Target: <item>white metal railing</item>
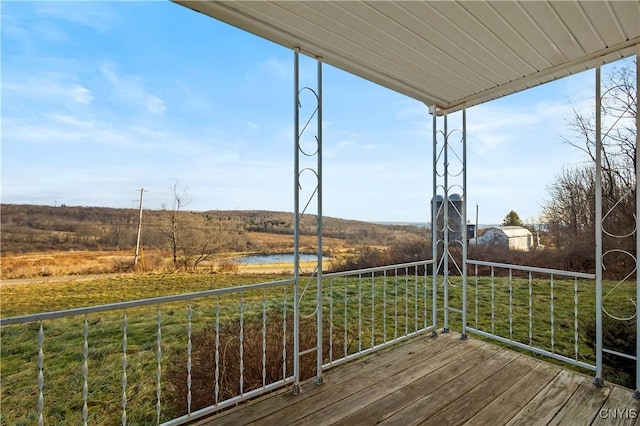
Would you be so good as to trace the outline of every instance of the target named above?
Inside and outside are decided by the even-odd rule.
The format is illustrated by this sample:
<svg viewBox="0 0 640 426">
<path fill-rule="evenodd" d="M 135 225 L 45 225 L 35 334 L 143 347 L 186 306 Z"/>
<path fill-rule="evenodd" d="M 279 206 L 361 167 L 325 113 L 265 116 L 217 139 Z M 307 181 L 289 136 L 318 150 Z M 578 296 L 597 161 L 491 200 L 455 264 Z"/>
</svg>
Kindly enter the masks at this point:
<svg viewBox="0 0 640 426">
<path fill-rule="evenodd" d="M 438 282 L 432 274 L 433 259 L 397 265 L 323 274 L 320 299 L 316 298 L 313 279 L 294 297 L 295 280 L 285 280 L 97 306 L 0 319 L 4 345 L 21 340 L 33 340 L 31 355 L 22 353 L 24 371 L 33 368 L 38 389 L 33 401 L 25 404 L 26 412 L 14 420 L 43 424 L 55 422 L 53 402 L 48 403 L 48 392 L 61 392 L 77 399 L 76 410 L 67 420 L 76 423 L 151 423 L 173 425 L 185 423 L 278 388 L 299 383 L 300 377 L 295 377 L 294 360 L 314 356 L 319 345 L 322 351 L 322 369 L 335 366 L 422 333 L 435 332 L 438 306 L 445 293 L 438 295 Z M 580 348 L 584 343 L 583 319 L 595 312 L 592 290 L 595 275 L 507 264 L 470 260 L 466 264 L 476 272 L 467 276 L 467 331 L 594 371 L 593 356 Z M 184 404 L 183 414 L 168 416 L 167 375 L 176 359 L 181 359 L 184 388 L 178 397 Z M 95 386 L 110 388 L 109 410 L 117 419 L 95 419 Z M 60 328 L 78 330 L 75 343 L 64 341 Z M 295 328 L 307 334 L 298 348 L 292 341 Z M 72 375 L 66 388 L 57 387 L 58 375 Z M 207 387 L 207 404 L 197 401 L 197 389 Z M 146 403 L 136 403 L 131 397 L 145 388 Z M 73 360 L 61 370 L 55 360 L 58 355 Z M 99 358 L 119 358 L 105 370 Z M 451 287 L 450 295 L 464 294 L 462 284 Z M 209 357 L 206 372 L 195 367 L 203 358 Z M 235 364 L 236 372 L 232 381 L 228 376 L 229 363 Z M 322 312 L 322 328 L 316 329 L 318 310 Z M 277 377 L 269 376 L 275 364 L 280 363 Z M 300 313 L 297 322 L 293 315 L 296 304 Z M 230 338 L 227 329 L 229 324 L 235 324 Z M 3 375 L 3 386 L 7 386 L 7 376 Z M 12 423 L 4 413 L 3 422 Z M 139 357 L 148 351 L 144 361 Z"/>
<path fill-rule="evenodd" d="M 467 264 L 474 268 L 475 273 L 467 282 L 467 286 L 473 286 L 472 294 L 473 300 L 468 301 L 468 317 L 472 323 L 466 326 L 470 332 L 562 361 L 572 365 L 595 371 L 595 354 L 588 356 L 581 352 L 580 347 L 585 342 L 585 331 L 580 326 L 583 312 L 585 318 L 595 318 L 595 302 L 593 292 L 595 288 L 595 275 L 591 274 L 474 260 L 468 260 Z M 478 273 L 480 267 L 489 268 L 489 273 L 482 276 Z M 562 332 L 562 339 L 557 338 L 558 332 Z M 567 339 L 572 343 L 567 345 Z"/>
<path fill-rule="evenodd" d="M 37 328 L 37 346 L 34 353 L 37 358 L 36 380 L 38 392 L 33 402 L 26 401 L 23 407 L 8 407 L 3 403 L 3 423 L 31 422 L 41 424 L 57 423 L 60 400 L 48 404 L 48 389 L 53 399 L 63 395 L 81 408 L 77 412 L 64 414 L 66 421 L 83 424 L 113 424 L 160 423 L 168 418 L 165 413 L 165 372 L 169 369 L 167 353 L 172 352 L 172 359 L 186 359 L 186 413 L 163 423 L 167 425 L 180 424 L 201 417 L 293 382 L 292 368 L 291 337 L 287 330 L 287 318 L 292 316 L 294 280 L 284 280 L 207 291 L 0 319 L 4 345 L 21 343 Z M 193 407 L 192 395 L 195 384 L 203 379 L 193 372 L 196 348 L 193 339 L 196 334 L 211 332 L 213 381 L 202 386 L 210 388 L 210 404 L 205 407 Z M 228 398 L 223 395 L 223 381 L 231 381 L 224 375 L 225 342 L 220 341 L 222 322 L 231 320 L 239 321 L 239 332 L 233 339 L 238 341 L 239 353 L 234 355 L 234 361 L 239 360 L 239 376 L 235 378 L 237 395 Z M 278 342 L 282 356 L 281 377 L 268 381 L 267 376 L 267 347 L 270 337 L 267 332 L 269 318 L 274 311 L 279 313 Z M 248 344 L 261 346 L 261 384 L 246 384 L 246 348 Z M 258 323 L 260 342 L 244 342 L 248 318 Z M 110 415 L 120 412 L 118 420 L 92 417 L 92 407 L 107 404 Z M 119 397 L 110 401 L 92 400 L 96 387 L 109 388 L 111 398 L 119 393 Z M 152 406 L 132 402 L 132 396 L 141 389 L 146 389 L 148 399 L 154 399 Z M 102 359 L 120 357 L 120 373 L 115 363 L 101 369 Z M 68 338 L 60 330 L 82 330 L 78 341 Z M 30 353 L 24 353 L 19 356 L 23 360 L 22 371 L 29 369 Z M 4 359 L 3 387 L 11 383 L 6 366 L 8 360 Z M 138 355 L 151 350 L 154 356 L 141 360 Z M 120 350 L 113 338 L 120 333 Z M 79 377 L 64 378 L 79 371 Z M 62 388 L 58 387 L 60 381 L 66 381 Z M 186 316 L 177 314 L 186 310 Z M 61 358 L 66 364 L 60 367 Z M 10 390 L 2 390 L 5 396 Z"/>
<path fill-rule="evenodd" d="M 313 355 L 316 348 L 298 347 L 293 342 L 293 329 L 309 334 L 303 344 L 318 346 L 313 318 L 319 313 L 312 279 L 300 293 L 296 304 L 294 300 L 295 280 L 291 279 L 190 293 L 0 319 L 4 345 L 17 345 L 18 340 L 34 342 L 21 359 L 35 358 L 34 368 L 38 391 L 33 402 L 25 401 L 23 407 L 12 407 L 12 418 L 3 415 L 3 422 L 57 423 L 58 402 L 54 399 L 57 394 L 68 395 L 77 409 L 64 415 L 66 421 L 83 424 L 120 424 L 153 423 L 167 425 L 183 424 L 283 386 L 293 385 L 301 378 L 295 376 L 294 360 Z M 322 368 L 332 367 L 424 332 L 434 329 L 432 309 L 436 292 L 430 269 L 433 260 L 322 275 L 321 286 L 322 326 L 317 336 L 328 341 L 323 345 Z M 181 415 L 168 415 L 167 375 L 176 360 L 182 360 Z M 110 418 L 96 418 L 97 404 L 107 405 Z M 208 388 L 208 402 L 204 407 L 196 392 L 204 386 Z M 233 336 L 223 341 L 224 329 L 231 322 L 236 326 Z M 278 378 L 267 377 L 275 362 L 282 362 Z M 97 401 L 96 387 L 108 389 L 108 397 Z M 232 382 L 228 376 L 229 363 L 234 363 L 237 373 Z M 10 372 L 4 368 L 3 386 L 11 386 Z M 203 357 L 209 356 L 209 372 L 202 372 Z M 65 338 L 66 330 L 81 330 L 76 337 Z M 278 346 L 279 358 L 274 362 L 273 346 Z M 30 370 L 30 361 L 23 361 L 21 369 Z M 280 321 L 276 333 L 271 333 L 274 321 Z M 293 317 L 296 305 L 300 314 L 297 322 Z M 257 331 L 248 326 L 250 321 L 261 330 Z M 232 397 L 225 390 L 231 387 L 235 389 Z M 203 343 L 211 353 L 203 355 Z M 249 383 L 248 378 L 256 375 L 260 378 Z M 252 376 L 248 370 L 248 364 L 253 364 Z M 132 399 L 143 393 L 141 401 Z M 57 359 L 65 359 L 62 368 Z"/>
</svg>

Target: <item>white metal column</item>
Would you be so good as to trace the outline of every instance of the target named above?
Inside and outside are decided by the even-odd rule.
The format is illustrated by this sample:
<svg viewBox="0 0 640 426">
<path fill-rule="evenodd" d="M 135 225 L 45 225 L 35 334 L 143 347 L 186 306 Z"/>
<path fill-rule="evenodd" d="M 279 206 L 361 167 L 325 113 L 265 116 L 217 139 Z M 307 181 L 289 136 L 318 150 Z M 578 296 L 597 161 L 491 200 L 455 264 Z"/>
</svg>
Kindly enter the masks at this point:
<svg viewBox="0 0 640 426">
<path fill-rule="evenodd" d="M 437 290 L 440 272 L 442 275 L 443 297 L 442 295 L 443 332 L 447 333 L 450 328 L 449 312 L 455 312 L 461 315 L 461 332 L 463 340 L 467 338 L 467 302 L 466 269 L 467 255 L 466 196 L 467 179 L 466 166 L 467 161 L 466 144 L 466 107 L 461 112 L 461 128 L 450 129 L 450 116 L 445 112 L 440 111 L 443 130 L 438 129 L 438 111 L 436 107 L 431 107 L 430 112 L 433 116 L 433 175 L 432 214 L 432 255 L 434 260 L 433 271 L 433 321 L 434 331 L 437 327 L 438 315 Z M 450 291 L 457 287 L 450 281 L 453 274 L 461 277 L 461 306 L 450 306 Z M 456 145 L 452 136 L 461 133 L 460 146 Z M 452 249 L 460 244 L 460 253 Z M 454 188 L 458 189 L 462 194 L 455 194 Z"/>
<path fill-rule="evenodd" d="M 596 294 L 595 298 L 596 310 L 596 372 L 594 383 L 598 386 L 603 386 L 603 365 L 602 312 L 602 257 L 603 249 L 602 245 L 603 241 L 602 234 L 602 168 L 601 159 L 602 155 L 601 124 L 601 67 L 598 63 L 595 70 L 595 103 L 596 121 L 595 125 L 596 149 L 595 214 L 596 229 L 595 230 L 595 254 L 596 268 L 595 272 L 596 278 Z"/>
<path fill-rule="evenodd" d="M 317 86 L 315 90 L 306 86 L 301 88 L 299 67 L 300 59 L 300 51 L 297 47 L 294 51 L 294 135 L 295 141 L 294 164 L 294 312 L 294 372 L 295 380 L 292 391 L 293 395 L 299 393 L 300 387 L 300 357 L 313 352 L 317 353 L 315 384 L 322 384 L 323 347 L 322 284 L 323 223 L 322 212 L 322 64 L 321 58 L 316 58 L 317 64 Z M 308 349 L 300 350 L 300 337 L 301 299 L 305 296 L 305 292 L 314 278 L 309 278 L 301 290 L 300 257 L 300 224 L 302 217 L 315 199 L 316 205 L 314 214 L 317 223 L 316 234 L 317 240 L 315 278 L 316 287 L 315 302 L 316 307 L 314 312 L 306 316 L 316 316 L 316 347 Z M 300 111 L 302 107 L 301 93 L 305 91 L 312 94 L 316 104 L 316 108 L 308 117 L 304 117 L 304 126 L 300 122 Z M 302 147 L 302 139 L 303 135 L 313 121 L 315 115 L 316 121 L 315 150 L 307 151 Z M 309 174 L 313 176 L 315 181 L 311 184 L 311 188 L 304 188 L 301 180 L 302 174 Z M 315 164 L 309 163 L 306 167 L 301 163 L 301 159 L 312 160 L 315 156 Z M 301 197 L 303 189 L 308 190 L 302 201 Z"/>
<path fill-rule="evenodd" d="M 638 191 L 640 178 L 640 169 L 636 163 L 635 172 L 636 220 L 636 313 L 636 382 L 634 396 L 636 399 L 640 399 L 640 302 L 640 277 L 639 279 L 640 271 L 640 195 Z M 636 62 L 636 146 L 635 157 L 637 162 L 640 157 L 640 138 L 639 134 L 640 130 L 640 96 L 637 95 L 640 88 L 640 44 L 637 45 Z"/>
<path fill-rule="evenodd" d="M 300 140 L 299 127 L 299 48 L 295 48 L 294 51 L 294 216 L 294 279 L 293 308 L 293 360 L 295 381 L 292 390 L 292 394 L 298 394 L 300 387 L 300 368 L 299 363 L 300 341 L 299 337 L 300 327 L 299 320 L 300 322 L 300 280 L 299 243 L 300 210 L 299 206 L 300 202 L 299 185 L 300 187 L 300 161 L 299 144 Z"/>
</svg>

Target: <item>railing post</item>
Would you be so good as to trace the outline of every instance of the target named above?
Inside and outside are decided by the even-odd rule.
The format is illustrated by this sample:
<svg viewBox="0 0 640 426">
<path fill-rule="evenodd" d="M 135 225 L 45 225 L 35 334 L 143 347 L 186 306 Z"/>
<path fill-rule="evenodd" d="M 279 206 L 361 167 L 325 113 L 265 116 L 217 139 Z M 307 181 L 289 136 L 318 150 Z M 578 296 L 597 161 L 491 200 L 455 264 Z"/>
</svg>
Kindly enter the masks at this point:
<svg viewBox="0 0 640 426">
<path fill-rule="evenodd" d="M 595 216 L 596 227 L 595 231 L 596 289 L 596 366 L 596 371 L 594 384 L 598 386 L 603 386 L 603 351 L 602 328 L 602 244 L 602 172 L 601 156 L 602 154 L 601 125 L 601 73 L 600 62 L 595 67 L 595 104 L 596 121 L 595 125 L 596 151 L 595 155 L 596 167 L 595 198 Z"/>
</svg>

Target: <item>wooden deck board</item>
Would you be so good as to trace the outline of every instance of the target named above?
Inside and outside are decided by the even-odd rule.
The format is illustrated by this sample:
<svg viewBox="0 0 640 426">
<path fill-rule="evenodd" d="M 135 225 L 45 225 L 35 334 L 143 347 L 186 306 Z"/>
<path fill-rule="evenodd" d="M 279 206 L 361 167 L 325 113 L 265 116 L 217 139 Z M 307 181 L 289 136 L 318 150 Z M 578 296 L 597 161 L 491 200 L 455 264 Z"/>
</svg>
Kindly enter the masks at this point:
<svg viewBox="0 0 640 426">
<path fill-rule="evenodd" d="M 601 389 L 593 385 L 590 377 L 476 339 L 460 340 L 460 335 L 449 333 L 434 338 L 420 337 L 328 370 L 324 375 L 324 383 L 318 386 L 309 381 L 302 384 L 300 394 L 293 396 L 286 388 L 195 423 L 199 425 L 291 425 L 371 425 L 379 423 L 394 425 L 473 425 L 540 424 L 559 425 L 568 424 L 585 425 L 638 424 L 634 415 L 640 415 L 640 402 L 632 398 L 632 391 L 608 384 Z M 612 412 L 617 409 L 623 418 L 611 418 Z M 608 410 L 608 417 L 603 417 L 601 410 Z"/>
<path fill-rule="evenodd" d="M 431 338 L 415 339 L 395 348 L 385 349 L 375 356 L 370 356 L 360 360 L 331 369 L 323 375 L 324 382 L 322 386 L 317 386 L 310 381 L 302 385 L 300 394 L 293 396 L 286 390 L 279 392 L 271 398 L 262 398 L 223 413 L 215 417 L 215 425 L 227 425 L 247 424 L 272 421 L 283 418 L 287 412 L 304 412 L 312 407 L 321 407 L 323 403 L 317 401 L 324 398 L 320 394 L 329 395 L 340 392 L 338 387 L 345 383 L 350 384 L 347 392 L 358 392 L 361 388 L 371 385 L 372 377 L 381 377 L 385 375 L 392 375 L 406 368 L 410 368 L 417 356 L 427 359 L 455 347 L 461 343 L 459 339 L 444 337 L 438 337 L 438 345 L 429 344 Z M 214 424 L 206 419 L 198 424 L 205 425 Z M 327 404 L 331 403 L 331 396 L 325 400 Z M 363 380 L 358 379 L 365 376 Z"/>
<path fill-rule="evenodd" d="M 612 389 L 611 385 L 600 387 L 594 386 L 591 380 L 586 379 L 567 402 L 562 409 L 552 420 L 549 424 L 555 426 L 562 426 L 568 424 L 579 426 L 582 425 L 591 425 L 598 416 L 600 410 L 607 399 Z"/>
<path fill-rule="evenodd" d="M 333 424 L 351 425 L 355 422 L 361 424 L 375 424 L 386 417 L 386 410 L 397 410 L 402 403 L 408 404 L 412 395 L 418 396 L 422 394 L 425 388 L 435 388 L 440 383 L 445 383 L 474 367 L 492 355 L 490 351 L 468 345 L 462 349 L 466 353 L 460 358 L 453 358 L 447 354 L 432 360 L 420 370 L 411 369 L 392 377 L 385 382 L 354 395 L 302 419 L 302 421 L 294 424 L 314 425 L 321 421 L 327 421 Z"/>
<path fill-rule="evenodd" d="M 454 380 L 449 381 L 435 392 L 427 394 L 409 406 L 380 423 L 382 424 L 394 425 L 401 424 L 407 426 L 420 424 L 431 416 L 454 400 L 466 393 L 484 380 L 490 377 L 518 356 L 515 352 L 500 350 L 480 364 L 469 370 L 467 374 L 456 377 Z"/>
<path fill-rule="evenodd" d="M 602 414 L 599 412 L 592 424 L 595 426 L 606 425 L 608 426 L 613 425 L 632 425 L 636 424 L 637 418 L 640 414 L 640 401 L 630 397 L 627 391 L 620 387 L 614 385 L 607 399 L 602 406 Z"/>
<path fill-rule="evenodd" d="M 515 416 L 506 425 L 539 424 L 548 424 L 556 415 L 575 391 L 585 379 L 586 377 L 564 369 Z"/>
<path fill-rule="evenodd" d="M 542 361 L 527 374 L 514 383 L 514 384 L 466 422 L 465 425 L 504 424 L 508 422 L 522 407 L 551 381 L 561 370 L 560 368 L 543 362 Z"/>
<path fill-rule="evenodd" d="M 457 425 L 462 424 L 479 412 L 484 407 L 503 394 L 510 386 L 513 382 L 513 377 L 521 377 L 527 375 L 539 363 L 534 360 L 523 356 L 515 359 L 493 375 L 490 381 L 486 380 L 481 382 L 475 387 L 457 399 L 451 402 L 444 408 L 421 424 L 428 425 Z"/>
<path fill-rule="evenodd" d="M 283 414 L 291 424 L 308 424 L 315 425 L 321 422 L 333 423 L 341 417 L 349 414 L 346 410 L 358 406 L 360 400 L 366 402 L 377 399 L 378 395 L 371 395 L 371 391 L 388 393 L 397 387 L 401 387 L 435 369 L 443 366 L 455 359 L 457 351 L 469 351 L 455 346 L 446 350 L 421 359 L 418 351 L 401 362 L 388 367 L 384 371 L 378 370 L 365 372 L 357 378 L 340 384 L 329 389 L 323 389 L 321 393 L 326 394 L 321 400 L 315 399 L 308 400 L 309 405 L 305 403 L 303 411 L 301 404 L 296 403 L 270 416 L 261 419 L 255 424 L 273 425 Z"/>
</svg>

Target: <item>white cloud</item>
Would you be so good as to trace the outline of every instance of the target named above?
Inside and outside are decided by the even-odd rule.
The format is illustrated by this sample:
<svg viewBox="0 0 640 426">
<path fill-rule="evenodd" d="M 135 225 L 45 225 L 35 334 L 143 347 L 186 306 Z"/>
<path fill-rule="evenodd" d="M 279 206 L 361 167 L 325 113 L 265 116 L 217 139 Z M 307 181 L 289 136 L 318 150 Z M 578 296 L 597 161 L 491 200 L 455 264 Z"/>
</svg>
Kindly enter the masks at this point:
<svg viewBox="0 0 640 426">
<path fill-rule="evenodd" d="M 571 116 L 571 107 L 566 101 L 558 101 L 554 102 L 539 102 L 531 105 L 519 106 L 500 106 L 490 103 L 475 107 L 467 114 L 467 132 L 475 142 L 469 146 L 475 153 L 481 155 L 501 150 L 507 143 L 523 143 L 528 144 L 541 142 L 535 140 L 535 133 L 541 134 L 540 129 L 548 135 L 552 134 L 559 135 L 565 124 L 564 118 Z"/>
<path fill-rule="evenodd" d="M 72 2 L 40 2 L 35 12 L 42 17 L 52 19 L 61 20 L 91 28 L 101 33 L 106 33 L 112 30 L 118 24 L 118 17 L 113 11 L 109 3 L 103 2 L 76 1 Z"/>
<path fill-rule="evenodd" d="M 286 79 L 288 80 L 293 78 L 293 69 L 292 64 L 290 60 L 285 63 L 285 61 L 279 58 L 274 57 L 270 57 L 270 58 L 260 63 L 258 67 L 261 72 L 265 72 L 272 76 L 282 79 Z"/>
<path fill-rule="evenodd" d="M 52 119 L 63 123 L 78 127 L 90 128 L 94 126 L 94 123 L 90 121 L 86 121 L 70 115 L 62 114 L 52 113 L 48 115 Z"/>
<path fill-rule="evenodd" d="M 177 86 L 182 96 L 181 99 L 182 103 L 188 110 L 195 111 L 201 111 L 207 108 L 209 103 L 205 97 L 199 91 L 195 90 L 188 84 L 181 80 L 177 80 Z"/>
<path fill-rule="evenodd" d="M 71 102 L 79 104 L 89 104 L 95 99 L 91 90 L 84 86 L 70 81 L 68 77 L 58 73 L 51 72 L 49 73 L 37 73 L 33 75 L 23 75 L 20 81 L 14 80 L 3 81 L 2 86 L 2 91 L 8 91 L 21 98 L 35 99 L 41 102 L 51 102 L 55 103 L 66 102 Z"/>
<path fill-rule="evenodd" d="M 111 65 L 104 65 L 100 67 L 101 74 L 110 82 L 114 89 L 117 96 L 124 100 L 143 107 L 148 112 L 153 114 L 160 115 L 167 109 L 165 102 L 161 99 L 144 88 L 144 83 L 142 77 L 131 75 L 118 75 Z"/>
</svg>

